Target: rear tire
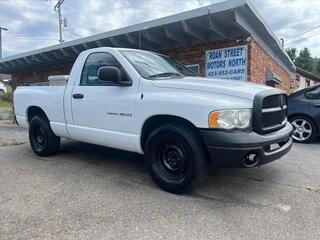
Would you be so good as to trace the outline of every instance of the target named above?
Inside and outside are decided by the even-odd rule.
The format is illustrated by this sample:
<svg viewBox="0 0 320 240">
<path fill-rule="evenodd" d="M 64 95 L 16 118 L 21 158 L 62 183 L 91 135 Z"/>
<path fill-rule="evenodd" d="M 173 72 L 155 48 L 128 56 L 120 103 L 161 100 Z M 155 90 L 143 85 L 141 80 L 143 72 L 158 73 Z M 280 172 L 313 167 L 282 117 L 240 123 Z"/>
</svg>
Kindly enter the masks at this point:
<svg viewBox="0 0 320 240">
<path fill-rule="evenodd" d="M 60 138 L 55 135 L 52 130 L 48 121 L 39 116 L 34 116 L 36 117 L 33 117 L 30 123 L 29 130 L 29 139 L 33 152 L 39 156 L 49 156 L 54 154 L 58 152 L 60 145 Z"/>
<path fill-rule="evenodd" d="M 306 116 L 300 115 L 298 115 L 293 117 L 288 121 L 290 121 L 294 128 L 293 136 L 293 140 L 298 143 L 310 143 L 314 141 L 317 136 L 318 132 L 318 131 L 317 127 L 312 119 Z"/>
<path fill-rule="evenodd" d="M 180 193 L 192 190 L 193 188 L 206 180 L 209 174 L 209 166 L 207 154 L 205 150 L 204 145 L 199 135 L 189 127 L 183 126 L 176 124 L 166 124 L 155 129 L 150 135 L 147 140 L 145 148 L 145 155 L 147 167 L 152 178 L 159 187 L 169 192 Z"/>
</svg>

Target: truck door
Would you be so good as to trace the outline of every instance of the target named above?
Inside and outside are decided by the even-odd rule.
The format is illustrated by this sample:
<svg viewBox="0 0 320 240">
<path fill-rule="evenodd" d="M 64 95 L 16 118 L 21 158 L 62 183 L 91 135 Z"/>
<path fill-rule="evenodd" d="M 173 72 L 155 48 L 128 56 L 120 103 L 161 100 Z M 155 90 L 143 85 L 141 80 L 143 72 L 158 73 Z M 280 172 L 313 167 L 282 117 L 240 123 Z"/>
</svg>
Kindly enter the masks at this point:
<svg viewBox="0 0 320 240">
<path fill-rule="evenodd" d="M 98 75 L 99 68 L 103 66 L 113 66 L 119 68 L 124 77 L 129 78 L 129 76 L 116 58 L 112 54 L 105 52 L 96 52 L 90 54 L 87 58 L 81 73 L 80 83 L 73 87 L 71 105 L 72 103 L 73 124 L 68 124 L 68 129 L 70 136 L 74 139 L 82 141 L 111 147 L 124 149 L 130 151 L 137 151 L 137 142 L 139 142 L 139 135 L 133 132 L 133 128 L 136 117 L 134 113 L 136 101 L 138 96 L 138 79 L 132 79 L 132 86 L 123 86 L 117 85 L 113 82 L 108 82 L 99 80 Z"/>
</svg>

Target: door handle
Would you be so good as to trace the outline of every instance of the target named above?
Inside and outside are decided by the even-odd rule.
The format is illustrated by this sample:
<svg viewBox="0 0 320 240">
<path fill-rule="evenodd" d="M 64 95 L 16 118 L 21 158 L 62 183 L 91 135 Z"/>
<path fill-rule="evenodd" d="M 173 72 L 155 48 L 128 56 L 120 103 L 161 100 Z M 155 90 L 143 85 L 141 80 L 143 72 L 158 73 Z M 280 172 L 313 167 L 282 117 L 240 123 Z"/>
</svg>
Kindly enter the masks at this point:
<svg viewBox="0 0 320 240">
<path fill-rule="evenodd" d="M 85 97 L 83 96 L 85 95 L 77 93 L 72 95 L 73 97 L 73 98 L 77 99 L 81 99 Z"/>
</svg>

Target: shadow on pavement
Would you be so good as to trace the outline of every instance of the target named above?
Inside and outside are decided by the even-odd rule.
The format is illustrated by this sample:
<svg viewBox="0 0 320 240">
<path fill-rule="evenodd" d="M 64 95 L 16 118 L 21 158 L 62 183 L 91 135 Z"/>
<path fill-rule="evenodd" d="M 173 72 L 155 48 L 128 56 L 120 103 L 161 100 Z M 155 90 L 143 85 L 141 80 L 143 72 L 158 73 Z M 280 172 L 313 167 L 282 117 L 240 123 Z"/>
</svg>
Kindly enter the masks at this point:
<svg viewBox="0 0 320 240">
<path fill-rule="evenodd" d="M 99 176 L 106 178 L 111 170 L 116 176 L 125 178 L 126 183 L 132 182 L 132 187 L 139 187 L 139 182 L 145 187 L 154 189 L 159 192 L 157 187 L 152 181 L 148 174 L 147 169 L 145 168 L 143 156 L 138 154 L 98 146 L 89 144 L 70 141 L 66 141 L 62 145 L 59 156 L 63 157 L 61 161 L 69 161 L 68 159 L 79 162 L 84 162 L 90 165 L 99 167 Z M 248 200 L 246 194 L 260 195 L 268 192 L 271 186 L 266 184 L 260 188 L 263 179 L 258 178 L 255 169 L 213 169 L 210 178 L 203 185 L 188 195 L 192 198 L 200 199 L 206 202 L 214 202 L 214 207 L 220 206 L 258 205 Z M 269 174 L 276 175 L 281 173 L 275 167 L 274 171 L 270 171 Z M 137 177 L 144 180 L 137 182 Z M 263 172 L 263 168 L 259 170 Z"/>
</svg>

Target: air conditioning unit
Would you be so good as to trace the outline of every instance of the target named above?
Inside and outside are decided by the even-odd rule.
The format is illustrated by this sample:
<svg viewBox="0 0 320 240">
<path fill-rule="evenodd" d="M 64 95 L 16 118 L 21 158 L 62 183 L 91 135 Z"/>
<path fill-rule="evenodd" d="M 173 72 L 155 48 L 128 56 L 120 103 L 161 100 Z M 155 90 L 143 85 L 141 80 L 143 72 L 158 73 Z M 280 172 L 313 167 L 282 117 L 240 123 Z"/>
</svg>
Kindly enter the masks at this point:
<svg viewBox="0 0 320 240">
<path fill-rule="evenodd" d="M 275 84 L 279 84 L 283 81 L 282 80 L 278 75 L 274 73 L 270 70 L 268 70 L 267 73 L 267 85 L 272 86 L 277 85 Z"/>
</svg>

